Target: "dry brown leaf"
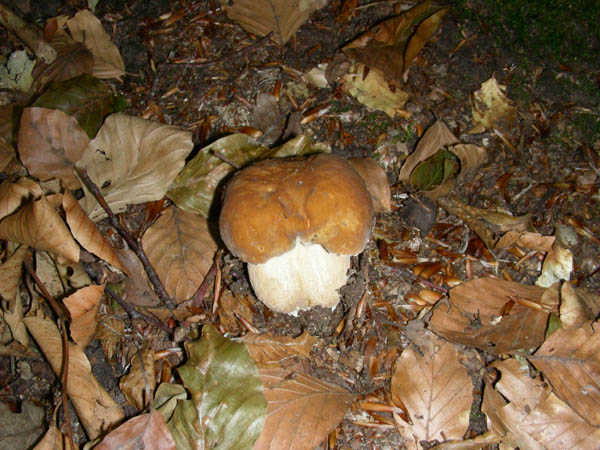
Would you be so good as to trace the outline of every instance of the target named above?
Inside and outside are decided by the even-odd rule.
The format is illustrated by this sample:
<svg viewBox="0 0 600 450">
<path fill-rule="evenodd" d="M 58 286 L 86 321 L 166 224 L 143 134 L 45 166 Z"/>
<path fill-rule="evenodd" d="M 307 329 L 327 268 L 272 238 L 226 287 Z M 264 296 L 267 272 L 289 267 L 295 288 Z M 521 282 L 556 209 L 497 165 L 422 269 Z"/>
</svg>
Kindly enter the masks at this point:
<svg viewBox="0 0 600 450">
<path fill-rule="evenodd" d="M 440 25 L 441 21 L 447 10 L 436 7 L 431 7 L 429 1 L 424 1 L 400 15 L 378 24 L 351 42 L 343 48 L 344 53 L 356 61 L 374 69 L 381 74 L 386 81 L 393 81 L 397 88 L 403 79 L 403 75 L 417 55 Z M 417 29 L 411 29 L 415 24 Z"/>
<path fill-rule="evenodd" d="M 465 282 L 450 290 L 449 310 L 442 305 L 435 309 L 429 325 L 432 330 L 454 342 L 472 346 L 496 354 L 537 347 L 543 342 L 549 313 L 558 307 L 558 294 L 536 286 L 528 286 L 517 283 L 491 278 L 482 278 Z"/>
<path fill-rule="evenodd" d="M 371 196 L 376 212 L 389 212 L 392 210 L 391 203 L 391 191 L 385 171 L 372 158 L 351 158 L 348 161 L 359 174 L 364 181 Z"/>
<path fill-rule="evenodd" d="M 99 303 L 104 291 L 104 284 L 100 285 L 92 285 L 80 289 L 63 300 L 63 302 L 67 308 L 71 318 L 71 322 L 69 326 L 70 334 L 74 342 L 84 349 L 91 340 L 97 326 L 96 315 L 99 305 Z"/>
<path fill-rule="evenodd" d="M 568 283 L 563 283 L 561 290 L 561 303 L 559 308 L 561 324 L 563 329 L 574 329 L 578 328 L 584 323 L 597 317 L 600 313 L 600 296 L 588 292 L 582 289 L 575 289 Z"/>
<path fill-rule="evenodd" d="M 493 76 L 482 84 L 480 89 L 474 93 L 472 106 L 473 122 L 483 125 L 487 129 L 495 128 L 506 131 L 510 130 L 516 117 L 517 109 L 508 98 L 504 94 L 505 87 L 499 84 Z"/>
<path fill-rule="evenodd" d="M 462 438 L 468 427 L 470 410 L 472 401 L 472 387 L 470 377 L 465 369 L 459 362 L 457 353 L 452 344 L 439 338 L 432 333 L 428 333 L 427 340 L 421 342 L 425 344 L 417 350 L 410 347 L 405 349 L 395 363 L 391 384 L 392 400 L 398 405 L 405 405 L 412 424 L 403 421 L 397 416 L 398 427 L 404 439 L 404 443 L 408 449 L 420 449 L 418 442 L 422 440 L 437 440 L 442 441 Z"/>
<path fill-rule="evenodd" d="M 28 178 L 22 178 L 16 183 L 12 183 L 8 181 L 4 181 L 0 186 L 0 219 L 5 217 L 14 212 L 29 199 L 33 197 L 36 198 L 42 195 L 42 191 L 40 186 L 32 180 Z"/>
<path fill-rule="evenodd" d="M 76 443 L 74 449 L 67 443 L 67 438 L 59 430 L 55 424 L 52 424 L 45 434 L 43 438 L 37 443 L 33 450 L 61 450 L 65 449 L 74 450 L 78 450 L 80 448 Z"/>
<path fill-rule="evenodd" d="M 32 201 L 18 211 L 6 217 L 0 221 L 0 239 L 5 239 L 20 243 L 64 257 L 75 262 L 79 261 L 80 249 L 60 216 L 50 204 L 44 196 L 39 199 Z"/>
<path fill-rule="evenodd" d="M 0 280 L 3 280 L 0 284 L 0 297 L 10 305 L 15 301 L 17 294 L 17 289 L 19 284 L 22 271 L 22 264 L 27 248 L 26 246 L 20 246 L 5 262 L 0 265 Z"/>
<path fill-rule="evenodd" d="M 100 79 L 119 78 L 125 74 L 124 64 L 120 54 L 116 46 L 111 42 L 110 38 L 104 29 L 99 19 L 94 16 L 89 10 L 81 10 L 72 18 L 66 22 L 72 37 L 77 42 L 83 43 L 91 52 L 94 58 L 93 75 Z"/>
<path fill-rule="evenodd" d="M 268 369 L 259 367 L 259 376 L 264 386 L 264 395 L 268 402 L 267 415 L 262 432 L 254 447 L 255 450 L 267 449 L 272 450 L 289 450 L 312 449 L 319 445 L 335 428 L 344 416 L 354 395 L 342 388 L 303 374 L 290 372 L 280 368 Z"/>
<path fill-rule="evenodd" d="M 24 109 L 21 119 L 18 141 L 20 159 L 27 168 L 30 174 L 44 181 L 54 178 L 59 178 L 68 189 L 76 189 L 80 188 L 80 182 L 73 172 L 74 165 L 81 157 L 89 142 L 87 134 L 79 125 L 76 119 L 59 110 L 34 107 Z"/>
<path fill-rule="evenodd" d="M 126 269 L 128 276 L 126 280 L 125 289 L 123 297 L 131 304 L 144 307 L 153 307 L 163 305 L 158 297 L 150 286 L 145 271 L 141 262 L 134 252 L 128 249 L 124 249 L 119 252 L 119 257 Z"/>
<path fill-rule="evenodd" d="M 127 272 L 124 265 L 119 258 L 119 253 L 114 249 L 92 221 L 89 218 L 70 191 L 66 190 L 62 197 L 62 205 L 66 215 L 66 221 L 75 239 L 87 250 L 114 267 L 124 272 Z"/>
<path fill-rule="evenodd" d="M 452 145 L 457 144 L 458 140 L 454 135 L 441 120 L 437 120 L 432 126 L 427 129 L 419 141 L 414 152 L 406 159 L 401 169 L 399 176 L 399 180 L 405 184 L 409 182 L 410 176 L 415 167 L 422 161 L 424 161 L 435 154 L 441 148 Z"/>
<path fill-rule="evenodd" d="M 398 88 L 393 93 L 389 88 L 388 84 L 381 75 L 376 71 L 370 70 L 366 76 L 364 76 L 365 66 L 361 64 L 355 64 L 350 69 L 342 78 L 342 82 L 344 89 L 361 103 L 370 108 L 382 111 L 393 118 L 397 116 L 407 118 L 411 115 L 409 112 L 402 109 L 409 97 L 409 94 Z"/>
<path fill-rule="evenodd" d="M 154 372 L 154 352 L 152 347 L 142 349 L 134 354 L 131 359 L 131 367 L 128 373 L 120 379 L 119 386 L 129 403 L 139 410 L 143 410 L 149 404 L 153 397 L 153 393 L 156 386 L 156 378 Z"/>
<path fill-rule="evenodd" d="M 548 287 L 563 280 L 569 281 L 573 270 L 573 254 L 570 249 L 564 247 L 557 241 L 555 241 L 551 249 L 547 254 L 542 265 L 542 272 L 535 283 L 537 286 Z"/>
<path fill-rule="evenodd" d="M 546 380 L 550 381 L 557 396 L 564 401 L 592 426 L 600 427 L 600 324 L 589 321 L 577 329 L 558 329 L 549 337 L 533 356 L 527 357 L 538 369 L 542 371 Z"/>
<path fill-rule="evenodd" d="M 281 362 L 288 358 L 297 356 L 309 359 L 312 346 L 317 343 L 317 338 L 305 331 L 302 335 L 294 338 L 287 336 L 275 336 L 270 333 L 258 334 L 248 333 L 241 340 L 246 343 L 250 355 L 255 361 L 259 367 L 266 368 L 280 367 Z"/>
<path fill-rule="evenodd" d="M 142 244 L 150 261 L 155 268 L 168 293 L 179 303 L 189 299 L 197 290 L 212 265 L 214 253 L 217 249 L 217 245 L 209 230 L 208 223 L 203 217 L 171 207 L 147 230 L 142 239 Z"/>
<path fill-rule="evenodd" d="M 308 0 L 304 1 L 292 0 L 238 0 L 231 2 L 224 0 L 220 0 L 222 8 L 231 19 L 237 21 L 246 31 L 260 36 L 264 36 L 273 31 L 273 39 L 279 44 L 285 44 L 308 18 L 312 12 L 326 5 L 327 0 Z"/>
<path fill-rule="evenodd" d="M 538 233 L 523 231 L 524 232 L 514 231 L 508 231 L 496 242 L 495 247 L 497 249 L 509 248 L 515 245 L 530 250 L 534 250 L 540 252 L 548 252 L 551 248 L 555 240 L 555 236 L 544 236 Z"/>
<path fill-rule="evenodd" d="M 219 307 L 217 312 L 220 324 L 225 331 L 230 335 L 243 335 L 248 329 L 241 323 L 240 319 L 244 319 L 251 324 L 255 311 L 252 306 L 254 302 L 251 298 L 251 294 L 247 293 L 241 293 L 233 294 L 230 289 L 225 289 L 219 298 Z"/>
<path fill-rule="evenodd" d="M 4 310 L 3 317 L 10 329 L 13 339 L 21 344 L 25 349 L 29 348 L 29 336 L 23 322 L 23 306 L 19 297 L 16 302 L 15 300 L 9 310 Z"/>
<path fill-rule="evenodd" d="M 165 125 L 120 113 L 108 116 L 98 134 L 89 144 L 77 166 L 87 171 L 90 178 L 100 189 L 106 201 L 115 213 L 123 211 L 128 204 L 135 204 L 158 200 L 163 197 L 175 177 L 183 167 L 186 157 L 193 148 L 191 133 L 169 125 Z M 107 215 L 91 194 L 84 188 L 85 195 L 80 204 L 94 222 L 101 219 Z"/>
<path fill-rule="evenodd" d="M 108 434 L 99 445 L 94 448 L 97 450 L 126 450 L 133 449 L 156 450 L 176 450 L 175 442 L 170 432 L 162 415 L 157 410 L 152 410 L 150 413 L 141 415 L 130 419 L 115 430 Z"/>
<path fill-rule="evenodd" d="M 460 159 L 461 165 L 460 172 L 460 176 L 464 176 L 469 171 L 475 169 L 487 161 L 487 151 L 482 147 L 471 144 L 458 144 L 448 148 Z"/>
<path fill-rule="evenodd" d="M 90 438 L 94 439 L 121 421 L 124 417 L 122 410 L 98 382 L 92 373 L 90 363 L 82 349 L 69 343 L 68 378 L 67 391 L 85 430 Z M 39 317 L 25 317 L 24 321 L 29 331 L 33 336 L 57 376 L 61 373 L 62 353 L 62 347 L 60 333 L 53 321 Z"/>
<path fill-rule="evenodd" d="M 557 397 L 537 378 L 531 378 L 526 371 L 521 370 L 518 362 L 512 359 L 491 364 L 501 372 L 501 377 L 495 387 L 510 403 L 497 411 L 497 417 L 512 434 L 522 442 L 526 444 L 525 448 L 540 449 L 566 449 L 597 450 L 597 444 L 600 440 L 600 429 L 592 426 L 586 422 Z"/>
</svg>

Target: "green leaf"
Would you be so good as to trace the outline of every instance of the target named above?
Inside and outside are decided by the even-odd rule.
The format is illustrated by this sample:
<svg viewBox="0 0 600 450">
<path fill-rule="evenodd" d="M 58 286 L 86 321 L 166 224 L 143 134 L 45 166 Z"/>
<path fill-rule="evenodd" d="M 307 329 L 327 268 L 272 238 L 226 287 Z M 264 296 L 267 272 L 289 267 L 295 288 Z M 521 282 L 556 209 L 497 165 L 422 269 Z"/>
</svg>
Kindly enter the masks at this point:
<svg viewBox="0 0 600 450">
<path fill-rule="evenodd" d="M 430 190 L 440 185 L 447 180 L 455 177 L 460 169 L 460 161 L 455 154 L 448 150 L 442 149 L 426 160 L 417 165 L 410 175 L 410 184 L 413 189 L 418 190 Z"/>
<path fill-rule="evenodd" d="M 221 336 L 212 325 L 204 325 L 202 339 L 185 345 L 189 358 L 187 363 L 177 370 L 185 387 L 191 394 L 191 399 L 178 401 L 172 417 L 168 424 L 179 449 L 251 449 L 262 430 L 266 414 L 267 405 L 256 365 L 250 356 L 245 343 L 235 343 Z"/>
<path fill-rule="evenodd" d="M 44 94 L 34 102 L 34 106 L 60 110 L 76 118 L 80 125 L 91 139 L 95 136 L 107 115 L 122 108 L 122 102 L 114 94 L 110 85 L 88 74 L 85 74 L 70 80 L 52 83 Z"/>
<path fill-rule="evenodd" d="M 213 209 L 219 206 L 213 203 L 217 189 L 221 186 L 223 181 L 235 168 L 226 163 L 221 159 L 227 159 L 238 167 L 242 167 L 259 159 L 307 154 L 313 151 L 310 138 L 303 136 L 298 136 L 280 147 L 273 149 L 258 146 L 247 134 L 234 134 L 222 138 L 203 148 L 197 154 L 185 167 L 175 179 L 167 194 L 168 198 L 172 200 L 179 208 L 208 218 L 212 205 Z"/>
</svg>

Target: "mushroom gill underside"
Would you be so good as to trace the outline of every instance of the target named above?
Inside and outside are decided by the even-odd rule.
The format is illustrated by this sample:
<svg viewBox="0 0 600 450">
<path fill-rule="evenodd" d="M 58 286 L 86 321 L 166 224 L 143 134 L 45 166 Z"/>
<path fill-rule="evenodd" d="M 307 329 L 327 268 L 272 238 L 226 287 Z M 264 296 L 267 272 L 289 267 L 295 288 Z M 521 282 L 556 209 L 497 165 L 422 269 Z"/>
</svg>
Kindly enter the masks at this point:
<svg viewBox="0 0 600 450">
<path fill-rule="evenodd" d="M 345 285 L 347 280 L 347 273 L 350 266 L 350 255 L 340 255 L 328 252 L 319 244 L 306 243 L 298 240 L 293 248 L 280 256 L 274 257 L 262 264 L 248 264 L 248 271 L 251 284 L 257 297 L 265 304 L 274 311 L 292 314 L 316 306 L 332 308 L 339 302 L 338 289 Z"/>
</svg>

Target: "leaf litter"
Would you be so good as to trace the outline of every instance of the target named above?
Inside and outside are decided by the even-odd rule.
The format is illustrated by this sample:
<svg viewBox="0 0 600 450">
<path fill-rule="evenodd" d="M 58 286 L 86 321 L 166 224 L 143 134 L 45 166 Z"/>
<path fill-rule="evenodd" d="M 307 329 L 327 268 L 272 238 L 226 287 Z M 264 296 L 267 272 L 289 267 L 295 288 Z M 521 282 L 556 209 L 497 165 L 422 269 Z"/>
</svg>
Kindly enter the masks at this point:
<svg viewBox="0 0 600 450">
<path fill-rule="evenodd" d="M 453 34 L 454 49 L 443 47 L 457 18 L 425 1 L 405 10 L 398 5 L 349 2 L 223 4 L 223 12 L 197 1 L 175 10 L 146 11 L 131 42 L 120 41 L 123 57 L 112 39 L 127 36 L 129 10 L 97 17 L 85 8 L 73 16 L 47 17 L 45 35 L 56 50 L 56 60 L 36 60 L 27 99 L 17 90 L 2 118 L 3 180 L 0 197 L 3 278 L 0 351 L 17 359 L 22 376 L 30 365 L 38 380 L 55 380 L 74 405 L 77 420 L 55 412 L 60 428 L 53 422 L 36 448 L 71 448 L 71 443 L 100 438 L 99 448 L 367 448 L 371 444 L 401 448 L 490 444 L 526 448 L 593 448 L 598 439 L 598 308 L 597 225 L 587 201 L 598 202 L 595 141 L 577 141 L 576 160 L 565 154 L 560 179 L 552 178 L 553 143 L 545 138 L 568 114 L 531 100 L 513 100 L 508 85 L 518 69 L 486 66 L 468 86 L 453 87 L 447 68 L 459 61 L 466 66 L 477 35 Z M 296 156 L 325 151 L 351 157 L 372 155 L 387 172 L 377 187 L 378 214 L 369 248 L 354 264 L 350 283 L 341 290 L 342 306 L 334 311 L 311 309 L 295 317 L 273 313 L 254 298 L 242 264 L 222 251 L 215 223 L 222 187 L 236 170 L 263 158 Z M 403 209 L 406 200 L 438 210 L 428 224 L 410 217 L 419 208 Z M 325 61 L 318 86 L 301 86 L 303 77 Z M 13 383 L 7 392 L 8 405 L 23 397 L 23 388 Z M 35 342 L 49 365 L 30 358 Z M 139 79 L 124 70 L 126 64 L 141 70 Z M 334 71 L 343 82 L 340 88 L 331 82 Z M 466 94 L 462 101 L 447 89 L 457 89 Z M 237 26 L 264 38 L 255 41 Z"/>
</svg>

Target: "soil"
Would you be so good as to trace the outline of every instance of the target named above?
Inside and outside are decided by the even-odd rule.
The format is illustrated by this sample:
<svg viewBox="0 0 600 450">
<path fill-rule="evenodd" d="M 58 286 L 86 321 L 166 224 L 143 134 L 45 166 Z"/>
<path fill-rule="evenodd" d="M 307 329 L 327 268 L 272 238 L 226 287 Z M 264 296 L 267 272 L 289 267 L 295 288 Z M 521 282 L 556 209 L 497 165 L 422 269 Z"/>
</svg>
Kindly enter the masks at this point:
<svg viewBox="0 0 600 450">
<path fill-rule="evenodd" d="M 488 254 L 475 234 L 466 234 L 461 220 L 441 210 L 423 214 L 410 198 L 407 188 L 397 182 L 399 171 L 407 152 L 413 150 L 422 132 L 439 118 L 445 122 L 461 142 L 481 145 L 488 150 L 488 162 L 455 186 L 456 196 L 473 207 L 504 209 L 514 215 L 531 214 L 531 230 L 551 236 L 557 224 L 564 224 L 578 233 L 573 249 L 575 265 L 573 276 L 579 286 L 600 294 L 599 248 L 589 236 L 600 236 L 598 182 L 585 189 L 577 187 L 577 177 L 594 166 L 597 172 L 600 155 L 600 61 L 568 60 L 508 39 L 493 23 L 493 10 L 485 0 L 454 3 L 437 31 L 407 72 L 405 89 L 411 96 L 406 106 L 410 118 L 391 118 L 382 112 L 371 111 L 334 85 L 324 89 L 308 87 L 307 94 L 294 97 L 300 107 L 282 95 L 279 105 L 282 121 L 322 103 L 332 105 L 326 115 L 303 126 L 301 131 L 331 146 L 333 153 L 346 157 L 374 156 L 385 169 L 392 187 L 394 212 L 379 214 L 371 242 L 364 254 L 354 261 L 354 272 L 336 311 L 312 310 L 296 316 L 273 314 L 253 298 L 242 264 L 229 255 L 223 259 L 223 279 L 232 291 L 251 297 L 256 312 L 252 324 L 260 330 L 295 336 L 306 330 L 325 339 L 328 344 L 316 352 L 311 370 L 325 380 L 348 386 L 361 395 L 376 394 L 389 385 L 390 362 L 383 363 L 374 377 L 363 361 L 367 342 L 375 343 L 375 353 L 410 345 L 407 322 L 417 317 L 420 308 L 406 296 L 421 286 L 409 269 L 388 264 L 384 252 L 409 250 L 449 265 L 459 279 L 492 273 L 531 285 L 539 273 L 539 260 L 515 265 L 519 258 L 512 253 Z M 360 2 L 355 13 L 340 24 L 341 1 L 335 0 L 314 14 L 283 48 L 268 40 L 259 42 L 223 14 L 214 1 L 136 0 L 132 1 L 100 0 L 95 13 L 100 18 L 121 52 L 128 74 L 114 87 L 127 99 L 127 113 L 191 129 L 197 149 L 241 127 L 255 127 L 252 109 L 258 94 L 297 83 L 297 71 L 306 72 L 321 63 L 332 61 L 342 46 L 377 23 L 398 13 L 393 8 L 410 6 L 408 2 Z M 491 75 L 507 87 L 507 96 L 515 101 L 520 116 L 503 138 L 494 132 L 468 133 L 473 127 L 470 97 Z M 20 400 L 31 399 L 49 405 L 58 380 L 41 360 L 30 363 L 36 384 L 22 379 L 11 368 L 6 358 L 0 358 L 0 385 L 9 387 Z M 338 428 L 336 448 L 402 448 L 402 437 L 393 427 L 365 428 L 351 423 L 360 411 L 352 410 Z M 473 383 L 474 400 L 469 436 L 477 435 L 487 428 L 480 409 L 483 368 L 491 357 L 479 351 L 465 348 L 461 351 Z M 124 368 L 107 363 L 96 342 L 89 350 L 96 377 L 125 405 L 117 380 Z M 29 19 L 38 22 L 59 13 L 71 13 L 85 4 L 77 1 L 33 2 Z M 161 16 L 182 12 L 182 18 L 167 27 Z M 356 313 L 366 288 L 368 308 L 362 316 Z M 589 34 L 588 46 L 599 52 L 598 35 Z M 343 125 L 344 139 L 331 126 L 333 118 Z M 498 260 L 496 270 L 477 261 Z M 281 142 L 278 135 L 269 145 Z M 185 63 L 199 57 L 202 62 Z M 391 309 L 377 305 L 387 302 Z M 468 256 L 473 263 L 467 268 Z"/>
</svg>

